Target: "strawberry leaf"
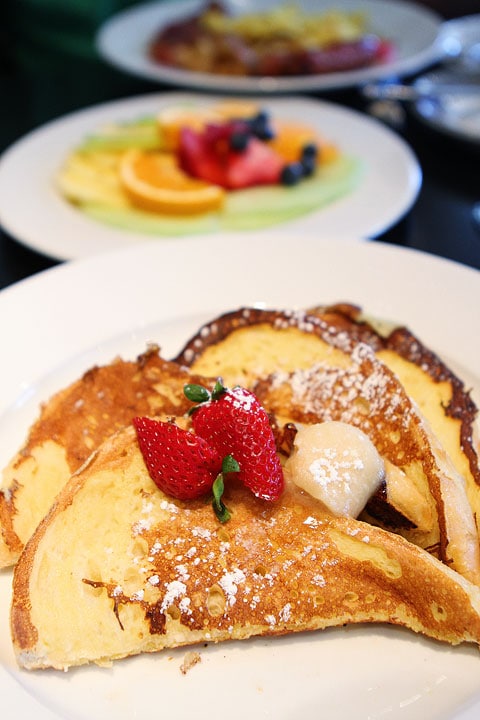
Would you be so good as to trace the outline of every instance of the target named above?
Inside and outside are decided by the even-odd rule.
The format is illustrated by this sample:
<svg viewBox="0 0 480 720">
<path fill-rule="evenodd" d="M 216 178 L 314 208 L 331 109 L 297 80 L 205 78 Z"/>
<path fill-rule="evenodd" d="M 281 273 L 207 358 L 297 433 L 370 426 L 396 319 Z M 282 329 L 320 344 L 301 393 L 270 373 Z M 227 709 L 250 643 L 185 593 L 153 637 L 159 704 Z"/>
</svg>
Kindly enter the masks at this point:
<svg viewBox="0 0 480 720">
<path fill-rule="evenodd" d="M 228 455 L 223 458 L 222 464 L 222 472 L 224 475 L 228 473 L 236 472 L 240 472 L 240 465 L 232 455 Z"/>
<path fill-rule="evenodd" d="M 187 398 L 193 402 L 198 403 L 207 402 L 210 398 L 210 394 L 208 390 L 204 387 L 197 384 L 189 383 L 184 386 L 184 394 Z"/>
<path fill-rule="evenodd" d="M 220 377 L 216 382 L 211 395 L 212 400 L 218 400 L 223 394 L 227 392 L 227 389 L 224 385 Z"/>
<path fill-rule="evenodd" d="M 224 480 L 223 475 L 221 472 L 216 478 L 212 486 L 213 496 L 212 506 L 219 521 L 222 523 L 228 522 L 231 516 L 230 512 L 223 502 L 222 497 L 224 490 Z"/>
</svg>

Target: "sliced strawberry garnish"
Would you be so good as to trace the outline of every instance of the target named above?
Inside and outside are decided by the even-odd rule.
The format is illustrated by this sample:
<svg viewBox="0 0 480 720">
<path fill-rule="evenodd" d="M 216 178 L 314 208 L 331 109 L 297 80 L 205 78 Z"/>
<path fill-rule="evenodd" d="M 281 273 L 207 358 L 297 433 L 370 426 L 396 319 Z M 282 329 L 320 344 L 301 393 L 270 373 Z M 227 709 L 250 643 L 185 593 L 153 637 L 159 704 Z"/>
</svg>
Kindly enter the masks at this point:
<svg viewBox="0 0 480 720">
<path fill-rule="evenodd" d="M 180 133 L 179 150 L 179 163 L 183 170 L 194 177 L 219 185 L 227 189 L 239 189 L 254 186 L 279 183 L 281 174 L 285 161 L 277 152 L 253 135 L 250 135 L 241 150 L 236 149 L 231 138 L 237 138 L 243 131 L 247 132 L 246 124 L 238 120 L 222 125 L 207 125 L 205 129 L 198 132 L 190 128 L 182 128 Z"/>
<path fill-rule="evenodd" d="M 178 154 L 179 164 L 184 171 L 193 177 L 200 178 L 207 182 L 226 187 L 226 168 L 219 158 L 210 148 L 205 139 L 204 134 L 187 127 L 183 127 L 180 131 Z"/>
<path fill-rule="evenodd" d="M 237 189 L 261 185 L 278 184 L 286 161 L 266 144 L 255 138 L 251 138 L 245 152 L 230 152 L 227 176 L 228 188 Z"/>
<path fill-rule="evenodd" d="M 133 421 L 137 434 L 139 445 L 151 478 L 162 491 L 171 496 L 183 500 L 195 499 L 209 492 L 217 475 L 221 471 L 222 460 L 216 451 L 203 439 L 171 423 L 158 421 L 147 417 L 136 417 Z"/>
<path fill-rule="evenodd" d="M 258 497 L 267 500 L 277 500 L 283 491 L 284 481 L 282 468 L 276 450 L 275 441 L 268 416 L 254 394 L 247 390 L 239 387 L 229 390 L 217 383 L 211 399 L 197 407 L 192 414 L 192 423 L 197 435 L 204 439 L 222 457 L 230 455 L 237 461 L 239 468 L 238 478 Z M 186 390 L 187 397 L 194 399 Z"/>
</svg>

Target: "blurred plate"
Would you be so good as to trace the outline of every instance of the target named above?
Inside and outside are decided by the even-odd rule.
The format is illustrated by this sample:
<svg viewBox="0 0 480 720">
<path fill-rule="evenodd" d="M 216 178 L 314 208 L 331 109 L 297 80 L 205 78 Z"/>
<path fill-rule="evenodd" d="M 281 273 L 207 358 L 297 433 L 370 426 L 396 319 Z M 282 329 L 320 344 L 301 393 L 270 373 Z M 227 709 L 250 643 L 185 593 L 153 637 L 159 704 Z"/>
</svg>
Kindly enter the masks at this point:
<svg viewBox="0 0 480 720">
<path fill-rule="evenodd" d="M 360 304 L 371 314 L 409 325 L 423 341 L 451 363 L 475 392 L 479 389 L 480 334 L 476 330 L 480 300 L 480 272 L 439 258 L 378 242 L 319 240 L 316 235 L 261 239 L 254 234 L 238 240 L 217 236 L 201 244 L 191 241 L 141 245 L 59 266 L 0 292 L 0 330 L 4 349 L 0 379 L 0 467 L 4 466 L 20 445 L 41 401 L 96 363 L 107 362 L 117 355 L 134 359 L 149 341 L 159 343 L 166 357 L 172 357 L 204 320 L 243 305 L 299 308 L 344 300 Z M 479 656 L 478 647 L 451 647 L 397 627 L 381 625 L 346 626 L 322 631 L 199 646 L 202 661 L 185 676 L 179 670 L 186 648 L 121 660 L 109 667 L 83 667 L 66 672 L 18 670 L 10 642 L 8 619 L 12 572 L 0 573 L 0 690 L 2 717 L 20 720 L 154 720 L 165 715 L 171 720 L 228 718 L 234 720 L 247 718 L 357 720 L 478 720 L 480 711 Z M 199 284 L 199 268 L 207 266 L 211 281 Z"/>
<path fill-rule="evenodd" d="M 434 88 L 437 79 L 440 84 L 446 80 L 462 85 L 466 83 L 473 85 L 474 89 L 464 93 L 457 91 L 453 93 L 441 92 L 430 98 L 424 98 L 415 103 L 414 109 L 417 117 L 434 129 L 465 141 L 480 145 L 480 14 L 466 16 L 443 23 L 438 37 L 437 44 L 445 64 L 444 69 L 438 73 L 427 74 L 417 79 L 416 84 L 421 83 L 424 78 L 430 79 Z"/>
<path fill-rule="evenodd" d="M 480 85 L 478 96 L 466 95 L 457 95 L 439 96 L 433 99 L 426 98 L 419 101 L 415 104 L 416 116 L 434 129 L 448 134 L 458 139 L 480 144 Z"/>
<path fill-rule="evenodd" d="M 428 73 L 417 78 L 412 87 L 422 87 L 422 83 L 427 82 L 431 85 L 431 94 L 416 101 L 413 106 L 415 115 L 422 121 L 435 130 L 442 132 L 461 140 L 480 145 L 480 64 L 477 77 L 470 73 L 465 74 L 450 70 L 443 71 L 436 73 Z M 451 91 L 442 89 L 447 82 L 458 85 Z M 459 87 L 464 87 L 468 83 L 469 88 L 463 92 Z"/>
<path fill-rule="evenodd" d="M 390 75 L 401 75 L 416 72 L 436 60 L 439 52 L 436 41 L 441 22 L 438 15 L 425 7 L 401 0 L 338 0 L 333 4 L 336 10 L 354 11 L 361 10 L 368 15 L 372 32 L 391 39 L 397 48 L 395 59 L 382 65 L 351 71 L 314 75 L 277 78 L 265 77 L 238 77 L 186 71 L 159 64 L 149 59 L 147 49 L 152 39 L 162 27 L 192 14 L 204 7 L 203 0 L 167 0 L 140 5 L 123 11 L 113 16 L 100 28 L 96 40 L 97 49 L 104 59 L 119 69 L 146 79 L 182 86 L 228 92 L 268 93 L 289 92 L 300 92 L 306 90 L 327 90 L 356 85 Z M 225 5 L 234 13 L 266 12 L 278 4 L 278 0 L 226 0 Z M 304 12 L 319 13 L 332 9 L 332 3 L 327 0 L 299 0 L 297 4 Z"/>
<path fill-rule="evenodd" d="M 437 40 L 437 44 L 442 55 L 446 59 L 454 60 L 460 68 L 467 72 L 471 72 L 480 73 L 480 14 L 475 14 L 462 17 L 443 23 Z"/>
<path fill-rule="evenodd" d="M 87 216 L 64 199 L 54 186 L 54 179 L 67 155 L 89 135 L 106 124 L 135 120 L 148 115 L 156 115 L 160 109 L 172 105 L 197 103 L 201 105 L 215 102 L 218 98 L 206 95 L 164 93 L 137 97 L 104 104 L 74 113 L 50 123 L 29 134 L 9 148 L 0 160 L 0 222 L 8 233 L 27 246 L 57 259 L 73 259 L 137 243 L 148 238 L 147 234 L 109 226 Z M 309 214 L 276 226 L 291 234 L 313 231 L 322 236 L 350 236 L 372 237 L 384 231 L 402 216 L 413 204 L 420 188 L 422 177 L 418 161 L 410 148 L 399 136 L 382 124 L 360 113 L 331 103 L 296 97 L 264 98 L 261 106 L 274 116 L 292 120 L 305 119 L 324 136 L 338 145 L 343 153 L 360 159 L 364 173 L 357 186 L 349 193 Z M 158 241 L 166 238 L 155 235 L 152 240 Z M 262 234 L 272 231 L 267 227 Z M 213 230 L 222 231 L 220 225 Z"/>
</svg>

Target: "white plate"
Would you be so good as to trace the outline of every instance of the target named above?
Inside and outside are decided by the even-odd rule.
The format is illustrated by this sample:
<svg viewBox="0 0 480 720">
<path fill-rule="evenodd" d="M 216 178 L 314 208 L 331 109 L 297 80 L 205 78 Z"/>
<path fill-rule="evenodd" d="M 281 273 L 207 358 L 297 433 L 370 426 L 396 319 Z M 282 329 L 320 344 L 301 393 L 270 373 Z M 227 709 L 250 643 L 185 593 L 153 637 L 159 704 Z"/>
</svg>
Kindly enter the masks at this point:
<svg viewBox="0 0 480 720">
<path fill-rule="evenodd" d="M 432 98 L 424 98 L 416 102 L 414 107 L 417 117 L 436 130 L 458 139 L 480 145 L 480 14 L 462 17 L 443 23 L 437 42 L 446 62 L 444 71 L 428 73 L 426 77 L 435 85 L 436 81 L 470 85 L 473 85 L 474 91 L 446 93 L 439 92 Z M 415 81 L 421 84 L 423 75 Z"/>
<path fill-rule="evenodd" d="M 356 85 L 389 75 L 401 75 L 415 72 L 438 59 L 439 50 L 435 42 L 441 23 L 439 16 L 424 6 L 398 0 L 337 0 L 334 4 L 328 0 L 300 0 L 297 4 L 304 12 L 319 13 L 335 8 L 350 11 L 362 10 L 368 14 L 373 31 L 392 40 L 397 48 L 396 58 L 391 62 L 369 68 L 352 71 L 305 76 L 277 78 L 242 78 L 179 70 L 153 62 L 147 55 L 147 48 L 151 40 L 162 26 L 194 13 L 204 6 L 203 0 L 186 0 L 180 3 L 175 0 L 149 3 L 125 10 L 113 16 L 100 28 L 96 42 L 98 50 L 105 60 L 122 70 L 147 79 L 183 86 L 229 92 L 259 92 L 263 93 L 298 92 L 305 90 L 327 90 Z M 228 0 L 224 3 L 234 13 L 264 12 L 279 4 L 277 0 Z"/>
<path fill-rule="evenodd" d="M 425 76 L 435 84 L 437 79 L 440 84 L 444 81 L 460 84 L 472 84 L 476 90 L 463 93 L 459 91 L 452 93 L 438 93 L 435 97 L 422 99 L 416 102 L 414 107 L 417 117 L 434 129 L 454 138 L 476 144 L 480 144 L 480 14 L 457 18 L 443 23 L 437 39 L 437 44 L 446 63 L 443 71 L 430 73 Z M 415 82 L 422 83 L 422 76 Z"/>
<path fill-rule="evenodd" d="M 198 94 L 165 93 L 142 96 L 99 105 L 56 120 L 34 131 L 10 147 L 0 159 L 0 222 L 6 231 L 26 245 L 58 259 L 74 259 L 133 244 L 146 239 L 146 235 L 108 226 L 88 217 L 65 200 L 54 187 L 54 178 L 66 156 L 91 133 L 106 123 L 134 120 L 145 115 L 156 114 L 161 108 L 176 104 L 195 102 L 205 106 L 219 98 Z M 351 236 L 372 237 L 384 231 L 407 211 L 416 199 L 422 180 L 419 164 L 411 149 L 400 137 L 379 122 L 352 110 L 329 103 L 306 98 L 285 97 L 262 100 L 262 106 L 274 116 L 294 120 L 303 119 L 340 147 L 344 153 L 359 158 L 364 168 L 364 175 L 356 188 L 349 194 L 315 212 L 284 224 L 285 230 L 292 234 L 313 231 L 323 236 Z"/>
<path fill-rule="evenodd" d="M 320 302 L 357 301 L 373 314 L 408 323 L 430 346 L 453 364 L 479 390 L 480 333 L 476 332 L 480 302 L 480 273 L 472 269 L 418 252 L 376 242 L 320 241 L 315 236 L 262 238 L 251 235 L 241 239 L 214 237 L 202 244 L 187 239 L 184 243 L 146 244 L 60 266 L 0 292 L 0 331 L 4 350 L 0 378 L 0 466 L 4 465 L 17 449 L 40 401 L 96 362 L 108 361 L 118 353 L 131 358 L 143 350 L 147 341 L 159 341 L 167 357 L 177 352 L 200 322 L 224 310 L 255 302 L 278 307 L 301 307 Z M 221 718 L 240 720 L 247 718 L 358 720 L 477 720 L 480 710 L 480 656 L 476 648 L 444 646 L 399 628 L 378 626 L 349 627 L 282 638 L 226 643 L 200 649 L 202 661 L 184 676 L 179 669 L 185 649 L 118 661 L 111 669 L 83 668 L 66 674 L 44 671 L 30 673 L 17 671 L 9 640 L 8 615 L 11 573 L 0 574 L 0 694 L 3 717 L 75 720 L 153 720 L 166 714 L 173 720 Z M 200 269 L 208 273 L 202 283 Z"/>
<path fill-rule="evenodd" d="M 480 82 L 478 82 L 478 91 L 470 92 L 439 93 L 436 97 L 424 98 L 415 102 L 414 111 L 417 117 L 433 129 L 446 135 L 476 145 L 480 144 Z M 419 77 L 420 82 L 424 77 L 428 79 L 428 75 Z"/>
<path fill-rule="evenodd" d="M 475 14 L 456 18 L 447 22 L 443 23 L 437 39 L 437 43 L 445 59 L 453 60 L 456 64 L 458 69 L 466 73 L 472 72 L 477 74 L 480 70 L 480 14 Z"/>
</svg>

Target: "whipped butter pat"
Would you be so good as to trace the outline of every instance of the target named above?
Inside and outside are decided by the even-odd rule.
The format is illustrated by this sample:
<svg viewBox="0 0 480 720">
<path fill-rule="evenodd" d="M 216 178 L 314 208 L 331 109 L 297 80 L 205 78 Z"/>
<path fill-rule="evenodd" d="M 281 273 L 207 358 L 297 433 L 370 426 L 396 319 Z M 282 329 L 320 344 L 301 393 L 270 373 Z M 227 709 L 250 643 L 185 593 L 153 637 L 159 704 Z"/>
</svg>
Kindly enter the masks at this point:
<svg viewBox="0 0 480 720">
<path fill-rule="evenodd" d="M 336 421 L 325 422 L 300 427 L 295 438 L 294 447 L 291 455 L 286 462 L 284 470 L 287 479 L 321 502 L 335 515 L 357 517 L 385 478 L 385 469 L 383 461 L 372 442 L 364 432 L 352 425 Z"/>
</svg>

